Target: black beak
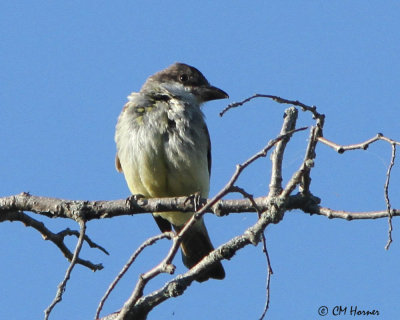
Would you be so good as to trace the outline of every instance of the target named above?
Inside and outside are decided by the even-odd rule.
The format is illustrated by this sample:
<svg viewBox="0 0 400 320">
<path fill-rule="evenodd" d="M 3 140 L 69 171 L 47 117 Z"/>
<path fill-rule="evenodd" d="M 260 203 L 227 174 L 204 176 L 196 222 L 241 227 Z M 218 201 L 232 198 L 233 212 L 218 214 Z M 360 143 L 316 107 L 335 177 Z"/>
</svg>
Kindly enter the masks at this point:
<svg viewBox="0 0 400 320">
<path fill-rule="evenodd" d="M 197 87 L 196 92 L 197 90 L 196 95 L 204 102 L 214 100 L 229 98 L 228 94 L 222 90 L 216 87 L 209 85 L 205 86 Z"/>
</svg>

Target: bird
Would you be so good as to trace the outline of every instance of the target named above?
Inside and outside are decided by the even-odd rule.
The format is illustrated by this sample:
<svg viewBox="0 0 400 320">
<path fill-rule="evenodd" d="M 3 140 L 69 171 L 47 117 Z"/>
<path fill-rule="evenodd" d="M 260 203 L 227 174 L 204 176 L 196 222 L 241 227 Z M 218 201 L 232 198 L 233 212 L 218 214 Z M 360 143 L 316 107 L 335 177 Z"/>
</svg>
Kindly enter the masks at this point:
<svg viewBox="0 0 400 320">
<path fill-rule="evenodd" d="M 115 134 L 115 139 L 117 151 L 115 164 L 118 171 L 123 173 L 130 191 L 134 195 L 141 195 L 147 198 L 173 197 L 197 195 L 207 199 L 209 193 L 211 166 L 211 142 L 204 115 L 200 107 L 207 101 L 229 98 L 226 92 L 211 85 L 202 73 L 193 66 L 177 62 L 147 78 L 139 92 L 133 92 L 128 96 L 128 100 L 118 118 Z M 184 265 L 189 269 L 197 264 L 214 249 L 202 217 L 184 235 L 180 246 Z M 152 214 L 161 232 L 173 231 L 179 232 L 194 214 L 193 212 L 158 212 Z M 196 280 L 201 282 L 211 279 L 224 279 L 225 273 L 222 263 L 218 262 L 210 269 L 199 275 Z"/>
</svg>

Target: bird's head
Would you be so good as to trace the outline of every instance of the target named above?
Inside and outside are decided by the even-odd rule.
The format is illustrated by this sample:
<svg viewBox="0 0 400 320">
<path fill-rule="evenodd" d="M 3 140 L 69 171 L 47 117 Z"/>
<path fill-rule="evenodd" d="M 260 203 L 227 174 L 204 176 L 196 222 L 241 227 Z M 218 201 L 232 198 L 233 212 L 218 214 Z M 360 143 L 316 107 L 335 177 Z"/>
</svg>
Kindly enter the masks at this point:
<svg viewBox="0 0 400 320">
<path fill-rule="evenodd" d="M 184 100 L 191 100 L 195 99 L 200 104 L 207 101 L 227 98 L 229 97 L 227 93 L 220 89 L 211 85 L 199 70 L 186 64 L 180 63 L 175 63 L 167 68 L 149 77 L 143 86 L 141 92 L 151 93 L 156 91 L 165 90 L 174 97 Z"/>
</svg>

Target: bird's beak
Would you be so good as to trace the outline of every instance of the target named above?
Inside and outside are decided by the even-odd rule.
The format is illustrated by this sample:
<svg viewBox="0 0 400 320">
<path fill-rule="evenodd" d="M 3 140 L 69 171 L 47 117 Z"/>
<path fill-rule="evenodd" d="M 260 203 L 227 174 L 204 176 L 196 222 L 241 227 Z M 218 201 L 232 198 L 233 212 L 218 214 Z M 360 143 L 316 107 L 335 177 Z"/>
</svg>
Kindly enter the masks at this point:
<svg viewBox="0 0 400 320">
<path fill-rule="evenodd" d="M 229 98 L 228 94 L 222 90 L 216 87 L 209 85 L 205 86 L 202 86 L 196 89 L 198 98 L 199 96 L 203 102 L 214 100 Z"/>
</svg>

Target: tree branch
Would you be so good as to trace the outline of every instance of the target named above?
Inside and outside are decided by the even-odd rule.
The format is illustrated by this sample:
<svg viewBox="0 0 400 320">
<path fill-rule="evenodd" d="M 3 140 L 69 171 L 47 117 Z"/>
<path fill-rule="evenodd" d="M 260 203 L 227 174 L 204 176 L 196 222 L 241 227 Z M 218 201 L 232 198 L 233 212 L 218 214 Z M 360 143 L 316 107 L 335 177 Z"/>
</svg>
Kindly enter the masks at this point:
<svg viewBox="0 0 400 320">
<path fill-rule="evenodd" d="M 170 198 L 158 198 L 137 200 L 134 204 L 133 212 L 129 212 L 129 205 L 125 199 L 105 201 L 95 201 L 75 200 L 76 203 L 85 203 L 85 209 L 88 214 L 89 220 L 145 213 L 167 211 L 172 211 L 194 212 L 194 206 L 191 202 L 187 201 L 188 197 L 174 197 Z M 232 199 L 230 200 L 219 200 L 211 207 L 207 207 L 205 212 L 214 214 L 218 216 L 224 216 L 229 214 L 257 212 L 252 203 L 249 199 Z M 0 222 L 7 221 L 21 221 L 24 219 L 21 215 L 28 216 L 21 211 L 30 211 L 39 214 L 43 214 L 37 208 L 18 206 L 23 210 L 19 211 L 9 211 L 9 207 L 8 203 L 13 199 L 19 199 L 21 194 L 12 196 L 0 198 Z M 351 212 L 332 209 L 328 209 L 334 212 L 339 212 L 348 213 L 354 219 L 365 219 L 388 218 L 387 210 L 383 210 L 366 212 Z M 55 198 L 48 198 L 29 195 L 33 202 L 39 202 L 43 199 L 50 203 L 58 205 L 61 208 L 72 201 Z M 253 199 L 261 211 L 265 211 L 267 208 L 266 203 L 267 197 L 258 197 Z M 69 218 L 70 214 L 65 213 L 63 214 L 56 214 L 51 217 Z M 199 202 L 203 205 L 207 204 L 212 200 L 201 198 Z M 291 203 L 298 203 L 297 197 L 293 196 L 288 198 Z M 399 216 L 400 209 L 392 209 L 393 216 Z M 291 210 L 296 209 L 302 210 L 304 206 L 291 206 Z M 326 214 L 314 209 L 313 214 L 327 215 Z M 110 208 L 110 212 L 105 212 L 105 207 Z M 98 207 L 99 202 L 103 204 L 102 208 Z M 342 218 L 342 216 L 334 216 L 334 218 Z M 310 199 L 314 199 L 316 197 L 312 196 Z M 292 197 L 295 197 L 292 201 Z"/>
<path fill-rule="evenodd" d="M 124 275 L 141 252 L 147 247 L 162 239 L 172 239 L 175 235 L 171 232 L 168 232 L 152 237 L 148 239 L 139 247 L 129 259 L 121 271 L 111 284 L 102 298 L 96 311 L 95 318 L 97 320 L 106 300 L 119 281 L 121 280 Z M 145 283 L 142 282 L 146 280 L 141 276 L 139 280 L 142 284 L 138 287 L 144 287 Z"/>
<path fill-rule="evenodd" d="M 377 135 L 363 142 L 355 144 L 345 145 L 341 145 L 336 143 L 329 140 L 324 137 L 320 137 L 318 138 L 320 142 L 330 147 L 340 154 L 344 153 L 346 151 L 359 149 L 364 150 L 368 149 L 369 146 L 375 142 L 380 140 L 385 141 L 393 145 L 400 145 L 400 142 L 396 141 L 384 136 L 382 133 L 378 133 Z"/>
<path fill-rule="evenodd" d="M 263 232 L 268 224 L 276 222 L 282 214 L 282 207 L 271 206 L 269 210 L 263 213 L 260 219 L 252 226 L 245 231 L 242 235 L 235 237 L 226 243 L 218 247 L 194 267 L 183 274 L 179 275 L 172 280 L 168 282 L 161 288 L 139 299 L 135 305 L 123 314 L 121 313 L 117 318 L 118 320 L 137 319 L 146 319 L 148 313 L 155 307 L 164 301 L 172 297 L 182 295 L 189 285 L 196 279 L 197 275 L 211 267 L 215 262 L 224 259 L 231 259 L 235 253 L 242 248 L 250 244 L 257 244 L 260 240 Z"/>
<path fill-rule="evenodd" d="M 282 190 L 282 165 L 284 152 L 287 144 L 291 136 L 287 136 L 287 137 L 278 142 L 271 156 L 272 165 L 270 185 L 269 186 L 269 195 L 274 196 L 278 195 Z M 285 135 L 289 132 L 295 129 L 298 113 L 297 109 L 293 107 L 286 109 L 284 116 L 284 121 L 279 135 Z"/>
<path fill-rule="evenodd" d="M 54 299 L 47 309 L 45 311 L 45 320 L 48 320 L 50 314 L 52 310 L 55 306 L 58 303 L 62 300 L 62 296 L 66 288 L 67 283 L 70 278 L 72 271 L 78 260 L 79 254 L 83 244 L 85 236 L 86 228 L 86 223 L 83 219 L 79 221 L 80 227 L 80 235 L 74 252 L 73 257 L 64 277 L 63 281 L 59 284 L 58 289 L 56 295 Z"/>
<path fill-rule="evenodd" d="M 349 221 L 354 220 L 379 219 L 382 218 L 388 218 L 388 214 L 387 210 L 373 211 L 354 212 L 342 210 L 337 210 L 321 206 L 318 205 L 319 199 L 313 196 L 305 196 L 299 192 L 297 195 L 289 196 L 287 204 L 287 210 L 293 210 L 297 209 L 301 210 L 305 213 L 312 215 L 314 214 L 324 216 L 330 219 L 344 219 Z M 392 209 L 391 212 L 392 216 L 400 216 L 400 209 Z"/>
<path fill-rule="evenodd" d="M 73 254 L 64 243 L 65 236 L 71 236 L 71 235 L 79 237 L 80 233 L 77 232 L 68 228 L 58 233 L 54 233 L 47 228 L 46 227 L 43 222 L 41 222 L 20 211 L 0 211 L 0 222 L 7 221 L 18 221 L 22 222 L 25 226 L 34 228 L 36 230 L 41 234 L 44 240 L 50 241 L 56 245 L 67 259 L 71 262 L 73 258 Z M 103 269 L 103 264 L 94 264 L 91 262 L 77 257 L 77 263 L 82 265 L 94 271 Z M 88 243 L 90 247 L 97 248 L 107 254 L 109 254 L 106 250 L 97 244 L 92 241 L 87 235 L 84 235 L 84 240 Z"/>
</svg>

